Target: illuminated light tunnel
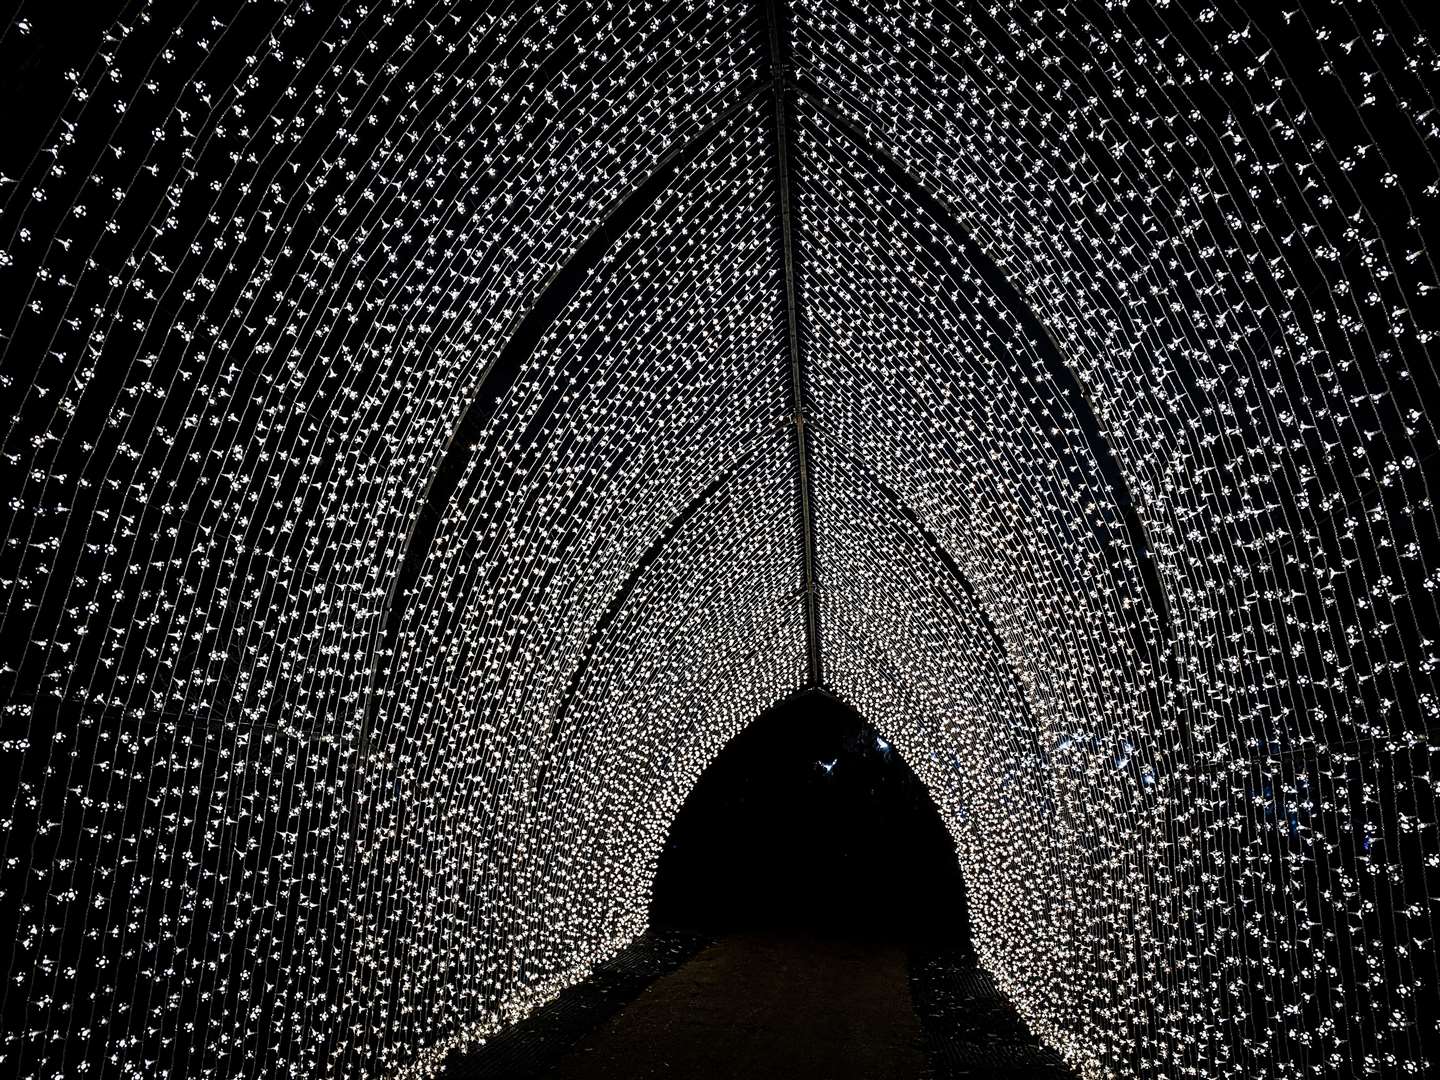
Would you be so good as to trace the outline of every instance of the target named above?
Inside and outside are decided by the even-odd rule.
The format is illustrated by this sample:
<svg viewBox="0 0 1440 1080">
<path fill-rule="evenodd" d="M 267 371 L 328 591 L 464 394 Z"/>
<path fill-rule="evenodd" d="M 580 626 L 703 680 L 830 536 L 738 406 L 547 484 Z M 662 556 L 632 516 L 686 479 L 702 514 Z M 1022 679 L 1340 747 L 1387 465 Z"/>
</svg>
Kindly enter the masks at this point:
<svg viewBox="0 0 1440 1080">
<path fill-rule="evenodd" d="M 8 134 L 0 180 L 0 488 L 4 492 L 0 924 L 7 932 L 0 1073 L 22 1077 L 434 1077 L 450 1054 L 521 1019 L 641 934 L 668 827 L 709 762 L 767 707 L 808 685 L 849 703 L 913 765 L 954 840 L 978 957 L 1035 1033 L 1083 1077 L 1420 1077 L 1435 1068 L 1437 518 L 1433 501 L 1439 56 L 1423 5 L 1377 0 L 1103 2 L 600 0 L 510 5 L 419 0 L 127 1 L 99 28 L 64 5 L 23 2 L 0 39 Z"/>
</svg>

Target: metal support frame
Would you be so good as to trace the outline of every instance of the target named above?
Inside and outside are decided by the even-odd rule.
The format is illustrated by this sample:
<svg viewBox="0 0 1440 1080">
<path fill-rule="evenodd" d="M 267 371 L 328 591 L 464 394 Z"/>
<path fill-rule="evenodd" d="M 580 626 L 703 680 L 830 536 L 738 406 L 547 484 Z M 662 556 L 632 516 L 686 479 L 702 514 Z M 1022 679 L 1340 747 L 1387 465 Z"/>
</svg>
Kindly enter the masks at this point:
<svg viewBox="0 0 1440 1080">
<path fill-rule="evenodd" d="M 690 162 L 747 103 L 768 91 L 772 99 L 778 240 L 782 263 L 789 398 L 795 439 L 798 505 L 802 545 L 801 585 L 807 646 L 807 687 L 824 687 L 810 446 L 811 435 L 801 317 L 800 264 L 792 183 L 794 168 L 793 112 L 795 100 L 802 95 L 838 132 L 868 153 L 898 186 L 920 202 L 960 245 L 985 280 L 1017 314 L 1056 384 L 1064 390 L 1085 438 L 1111 488 L 1137 560 L 1140 576 L 1158 621 L 1162 640 L 1169 638 L 1169 614 L 1142 523 L 1127 484 L 1101 431 L 1084 387 L 1065 362 L 1053 337 L 1006 277 L 965 232 L 942 201 L 824 100 L 817 87 L 797 77 L 791 61 L 789 0 L 759 0 L 769 64 L 768 80 L 751 86 L 692 139 L 668 152 L 644 181 L 614 202 L 599 227 L 543 286 L 535 304 L 517 320 L 515 328 L 481 380 L 482 391 L 464 413 L 427 488 L 405 544 L 400 568 L 392 580 L 381 621 L 381 646 L 372 665 L 371 686 L 374 691 L 386 657 L 393 661 L 403 615 L 442 518 L 473 454 L 472 445 L 504 389 L 514 382 L 547 330 L 616 241 L 658 198 L 681 168 Z M 367 757 L 377 702 L 370 703 L 363 718 L 361 742 Z"/>
<path fill-rule="evenodd" d="M 824 685 L 820 638 L 811 471 L 809 457 L 804 364 L 800 328 L 800 294 L 797 269 L 794 209 L 791 182 L 793 167 L 789 118 L 792 83 L 786 0 L 763 0 L 769 51 L 769 72 L 774 108 L 773 150 L 775 163 L 779 233 L 782 261 L 790 389 L 797 465 L 797 481 L 802 542 L 802 594 L 806 629 L 808 686 L 817 687 Z"/>
</svg>

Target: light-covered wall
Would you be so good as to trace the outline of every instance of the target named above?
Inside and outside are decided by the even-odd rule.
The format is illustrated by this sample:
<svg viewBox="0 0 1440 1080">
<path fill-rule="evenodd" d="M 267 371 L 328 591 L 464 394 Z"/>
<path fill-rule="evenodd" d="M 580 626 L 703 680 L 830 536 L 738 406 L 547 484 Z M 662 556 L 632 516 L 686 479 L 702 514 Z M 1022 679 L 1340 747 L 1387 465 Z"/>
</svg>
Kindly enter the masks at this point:
<svg viewBox="0 0 1440 1080">
<path fill-rule="evenodd" d="M 447 1052 L 526 1013 L 642 930 L 655 862 L 672 815 L 721 745 L 806 677 L 800 531 L 764 22 L 752 3 L 204 3 L 184 17 L 141 0 L 93 32 L 22 11 L 0 37 L 0 62 L 17 71 L 45 33 L 75 38 L 70 98 L 27 164 L 0 182 L 0 399 L 4 402 L 0 671 L 0 926 L 8 931 L 0 1071 L 19 1076 L 434 1076 Z M 981 956 L 1033 1027 L 1086 1076 L 1418 1076 L 1435 1049 L 1419 1019 L 1436 991 L 1431 898 L 1440 864 L 1432 774 L 1436 621 L 1433 390 L 1436 51 L 1403 4 L 1054 4 L 796 3 L 790 15 L 795 223 L 825 681 L 893 741 L 924 779 L 956 841 Z M 552 287 L 597 236 L 606 253 L 561 303 Z M 676 168 L 634 221 L 611 217 L 651 175 Z M 505 348 L 530 317 L 548 328 L 513 370 Z"/>
</svg>

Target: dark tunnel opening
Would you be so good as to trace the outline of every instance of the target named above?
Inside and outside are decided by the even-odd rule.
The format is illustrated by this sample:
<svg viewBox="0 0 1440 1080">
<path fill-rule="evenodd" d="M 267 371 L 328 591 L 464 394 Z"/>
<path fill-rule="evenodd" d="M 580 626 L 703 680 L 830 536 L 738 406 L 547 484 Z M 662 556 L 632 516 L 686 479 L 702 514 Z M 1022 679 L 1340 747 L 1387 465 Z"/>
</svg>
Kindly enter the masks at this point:
<svg viewBox="0 0 1440 1080">
<path fill-rule="evenodd" d="M 866 939 L 943 941 L 969 948 L 964 882 L 951 840 L 925 787 L 896 749 L 851 708 L 828 693 L 810 691 L 795 695 L 765 713 L 727 744 L 698 781 L 673 822 L 658 864 L 651 907 L 652 924 L 722 933 L 753 930 L 816 933 Z"/>
</svg>

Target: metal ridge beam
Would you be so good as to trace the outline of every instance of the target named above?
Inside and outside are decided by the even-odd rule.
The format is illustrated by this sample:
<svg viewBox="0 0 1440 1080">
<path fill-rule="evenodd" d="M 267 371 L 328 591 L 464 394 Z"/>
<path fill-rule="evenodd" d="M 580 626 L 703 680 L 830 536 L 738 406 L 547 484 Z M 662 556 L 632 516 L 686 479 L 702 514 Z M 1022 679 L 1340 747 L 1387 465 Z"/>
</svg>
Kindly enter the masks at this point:
<svg viewBox="0 0 1440 1080">
<path fill-rule="evenodd" d="M 821 652 L 812 483 L 809 456 L 804 368 L 800 324 L 800 299 L 792 190 L 793 150 L 789 119 L 792 79 L 788 30 L 788 5 L 785 0 L 763 0 L 763 9 L 766 23 L 770 77 L 774 109 L 774 153 L 786 324 L 786 342 L 789 360 L 789 380 L 795 441 L 802 547 L 802 592 L 806 628 L 808 686 L 823 686 L 823 668 Z"/>
</svg>

